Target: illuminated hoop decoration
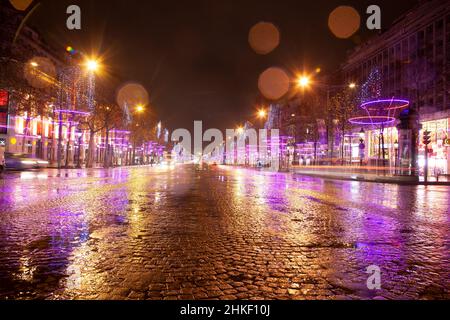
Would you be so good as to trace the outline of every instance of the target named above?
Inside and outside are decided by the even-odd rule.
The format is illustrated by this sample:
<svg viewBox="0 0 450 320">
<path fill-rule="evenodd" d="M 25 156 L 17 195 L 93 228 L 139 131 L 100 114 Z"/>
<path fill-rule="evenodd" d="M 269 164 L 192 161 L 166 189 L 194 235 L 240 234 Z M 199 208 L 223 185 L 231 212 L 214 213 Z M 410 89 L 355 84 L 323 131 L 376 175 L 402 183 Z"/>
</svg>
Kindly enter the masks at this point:
<svg viewBox="0 0 450 320">
<path fill-rule="evenodd" d="M 410 105 L 410 101 L 401 99 L 384 99 L 382 100 L 375 100 L 363 103 L 360 107 L 361 108 L 368 111 L 388 111 L 404 109 Z"/>
<path fill-rule="evenodd" d="M 393 123 L 397 120 L 393 117 L 387 116 L 359 116 L 361 117 L 356 117 L 349 119 L 349 123 L 356 125 L 384 125 Z"/>
</svg>

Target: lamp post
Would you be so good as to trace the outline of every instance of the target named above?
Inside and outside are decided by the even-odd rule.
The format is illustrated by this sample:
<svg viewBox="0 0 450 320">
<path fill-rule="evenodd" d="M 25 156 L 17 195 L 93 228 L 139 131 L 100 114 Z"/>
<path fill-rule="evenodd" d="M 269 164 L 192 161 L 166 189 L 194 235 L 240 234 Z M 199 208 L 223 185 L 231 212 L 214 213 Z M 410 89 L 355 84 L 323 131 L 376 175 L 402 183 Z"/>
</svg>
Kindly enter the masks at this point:
<svg viewBox="0 0 450 320">
<path fill-rule="evenodd" d="M 399 156 L 398 152 L 399 148 L 399 143 L 397 139 L 394 143 L 395 159 L 394 163 L 395 169 L 395 176 L 398 172 L 398 161 Z"/>
<path fill-rule="evenodd" d="M 304 74 L 297 77 L 296 84 L 297 82 L 297 87 L 303 90 L 307 89 L 313 85 L 320 88 L 324 89 L 326 93 L 326 107 L 330 106 L 331 94 L 333 90 L 342 89 L 357 90 L 358 86 L 355 82 L 351 82 L 347 84 L 343 85 L 331 85 L 317 82 L 312 80 L 310 76 Z M 334 141 L 330 144 L 330 134 L 328 134 L 328 145 L 330 162 L 332 165 L 333 159 L 332 161 L 334 150 Z M 320 68 L 315 72 L 320 74 Z"/>
<path fill-rule="evenodd" d="M 81 157 L 82 143 L 82 139 L 83 133 L 81 129 L 78 129 L 76 134 L 78 139 L 78 145 L 77 162 L 77 168 L 81 169 Z"/>
<path fill-rule="evenodd" d="M 136 165 L 136 158 L 137 136 L 140 136 L 140 133 L 138 131 L 142 130 L 140 124 L 140 122 L 133 122 L 136 124 L 133 124 L 134 129 L 132 134 L 135 136 L 132 139 L 132 149 L 131 156 L 132 158 L 131 165 Z M 142 115 L 146 112 L 146 108 L 144 104 L 139 103 L 135 105 L 134 110 L 134 114 L 138 116 Z"/>
<path fill-rule="evenodd" d="M 359 153 L 360 161 L 360 165 L 362 168 L 364 160 L 365 156 L 365 132 L 364 128 L 361 128 L 361 130 L 359 134 L 360 138 Z"/>
<path fill-rule="evenodd" d="M 267 112 L 265 109 L 261 109 L 259 110 L 257 115 L 260 121 L 261 130 L 264 126 L 264 122 L 267 118 L 268 113 Z"/>
</svg>

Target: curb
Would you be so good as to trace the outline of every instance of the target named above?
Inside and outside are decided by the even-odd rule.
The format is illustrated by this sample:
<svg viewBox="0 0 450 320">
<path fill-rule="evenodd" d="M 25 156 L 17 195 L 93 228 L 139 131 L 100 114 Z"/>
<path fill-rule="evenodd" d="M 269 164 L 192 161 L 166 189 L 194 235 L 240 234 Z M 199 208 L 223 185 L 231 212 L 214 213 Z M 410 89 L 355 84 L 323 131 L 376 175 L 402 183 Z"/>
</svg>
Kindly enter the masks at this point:
<svg viewBox="0 0 450 320">
<path fill-rule="evenodd" d="M 426 183 L 422 181 L 413 181 L 401 180 L 393 178 L 381 178 L 383 177 L 370 178 L 362 176 L 358 176 L 358 173 L 351 176 L 342 176 L 326 174 L 321 173 L 305 172 L 299 172 L 293 171 L 292 174 L 297 175 L 309 176 L 313 177 L 317 177 L 325 179 L 351 181 L 365 182 L 374 183 L 392 184 L 401 185 L 408 185 L 439 186 L 450 186 L 450 182 L 430 182 Z"/>
</svg>

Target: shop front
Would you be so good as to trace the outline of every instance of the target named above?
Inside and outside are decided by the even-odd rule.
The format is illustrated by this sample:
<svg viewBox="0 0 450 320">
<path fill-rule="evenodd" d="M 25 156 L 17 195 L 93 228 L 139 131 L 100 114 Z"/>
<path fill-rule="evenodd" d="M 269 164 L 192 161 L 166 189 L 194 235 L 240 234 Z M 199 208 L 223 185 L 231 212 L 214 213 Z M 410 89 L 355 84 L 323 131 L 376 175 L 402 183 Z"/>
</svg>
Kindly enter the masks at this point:
<svg viewBox="0 0 450 320">
<path fill-rule="evenodd" d="M 388 127 L 388 128 L 372 130 L 367 131 L 366 138 L 366 161 L 368 165 L 379 168 L 383 168 L 390 171 L 390 173 L 395 174 L 396 169 L 399 165 L 397 159 L 398 159 L 399 141 L 398 130 L 394 127 Z"/>
<path fill-rule="evenodd" d="M 419 158 L 420 175 L 424 175 L 425 159 L 425 146 L 423 143 L 423 132 L 428 131 L 431 133 L 431 143 L 428 147 L 429 149 L 428 160 L 429 176 L 436 176 L 439 174 L 447 174 L 449 173 L 448 169 L 450 165 L 449 153 L 450 149 L 449 139 L 450 127 L 449 129 L 450 118 L 425 122 L 422 123 L 422 129 L 420 133 Z"/>
<path fill-rule="evenodd" d="M 400 160 L 408 157 L 402 154 L 402 141 L 405 137 L 399 137 L 398 129 L 395 127 L 390 127 L 383 130 L 378 129 L 366 131 L 365 141 L 366 147 L 366 161 L 368 165 L 373 167 L 382 168 L 392 174 L 402 174 L 400 169 L 403 165 Z M 428 164 L 429 170 L 428 175 L 434 177 L 440 174 L 448 174 L 450 165 L 449 153 L 450 151 L 450 129 L 449 127 L 450 121 L 449 117 L 444 119 L 422 122 L 421 123 L 422 128 L 420 132 L 418 163 L 420 176 L 424 176 L 425 160 L 425 147 L 423 143 L 423 132 L 428 130 L 431 134 L 431 144 L 429 145 Z M 356 155 L 356 150 L 352 152 Z"/>
</svg>

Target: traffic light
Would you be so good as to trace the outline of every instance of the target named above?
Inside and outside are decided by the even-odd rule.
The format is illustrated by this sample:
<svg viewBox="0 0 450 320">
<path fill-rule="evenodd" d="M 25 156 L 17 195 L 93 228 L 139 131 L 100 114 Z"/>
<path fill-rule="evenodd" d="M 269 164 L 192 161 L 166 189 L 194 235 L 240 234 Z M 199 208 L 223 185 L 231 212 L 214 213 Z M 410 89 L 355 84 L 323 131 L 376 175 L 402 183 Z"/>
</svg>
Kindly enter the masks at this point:
<svg viewBox="0 0 450 320">
<path fill-rule="evenodd" d="M 423 134 L 423 144 L 427 146 L 430 144 L 431 144 L 431 132 L 427 131 L 426 130 Z"/>
</svg>

